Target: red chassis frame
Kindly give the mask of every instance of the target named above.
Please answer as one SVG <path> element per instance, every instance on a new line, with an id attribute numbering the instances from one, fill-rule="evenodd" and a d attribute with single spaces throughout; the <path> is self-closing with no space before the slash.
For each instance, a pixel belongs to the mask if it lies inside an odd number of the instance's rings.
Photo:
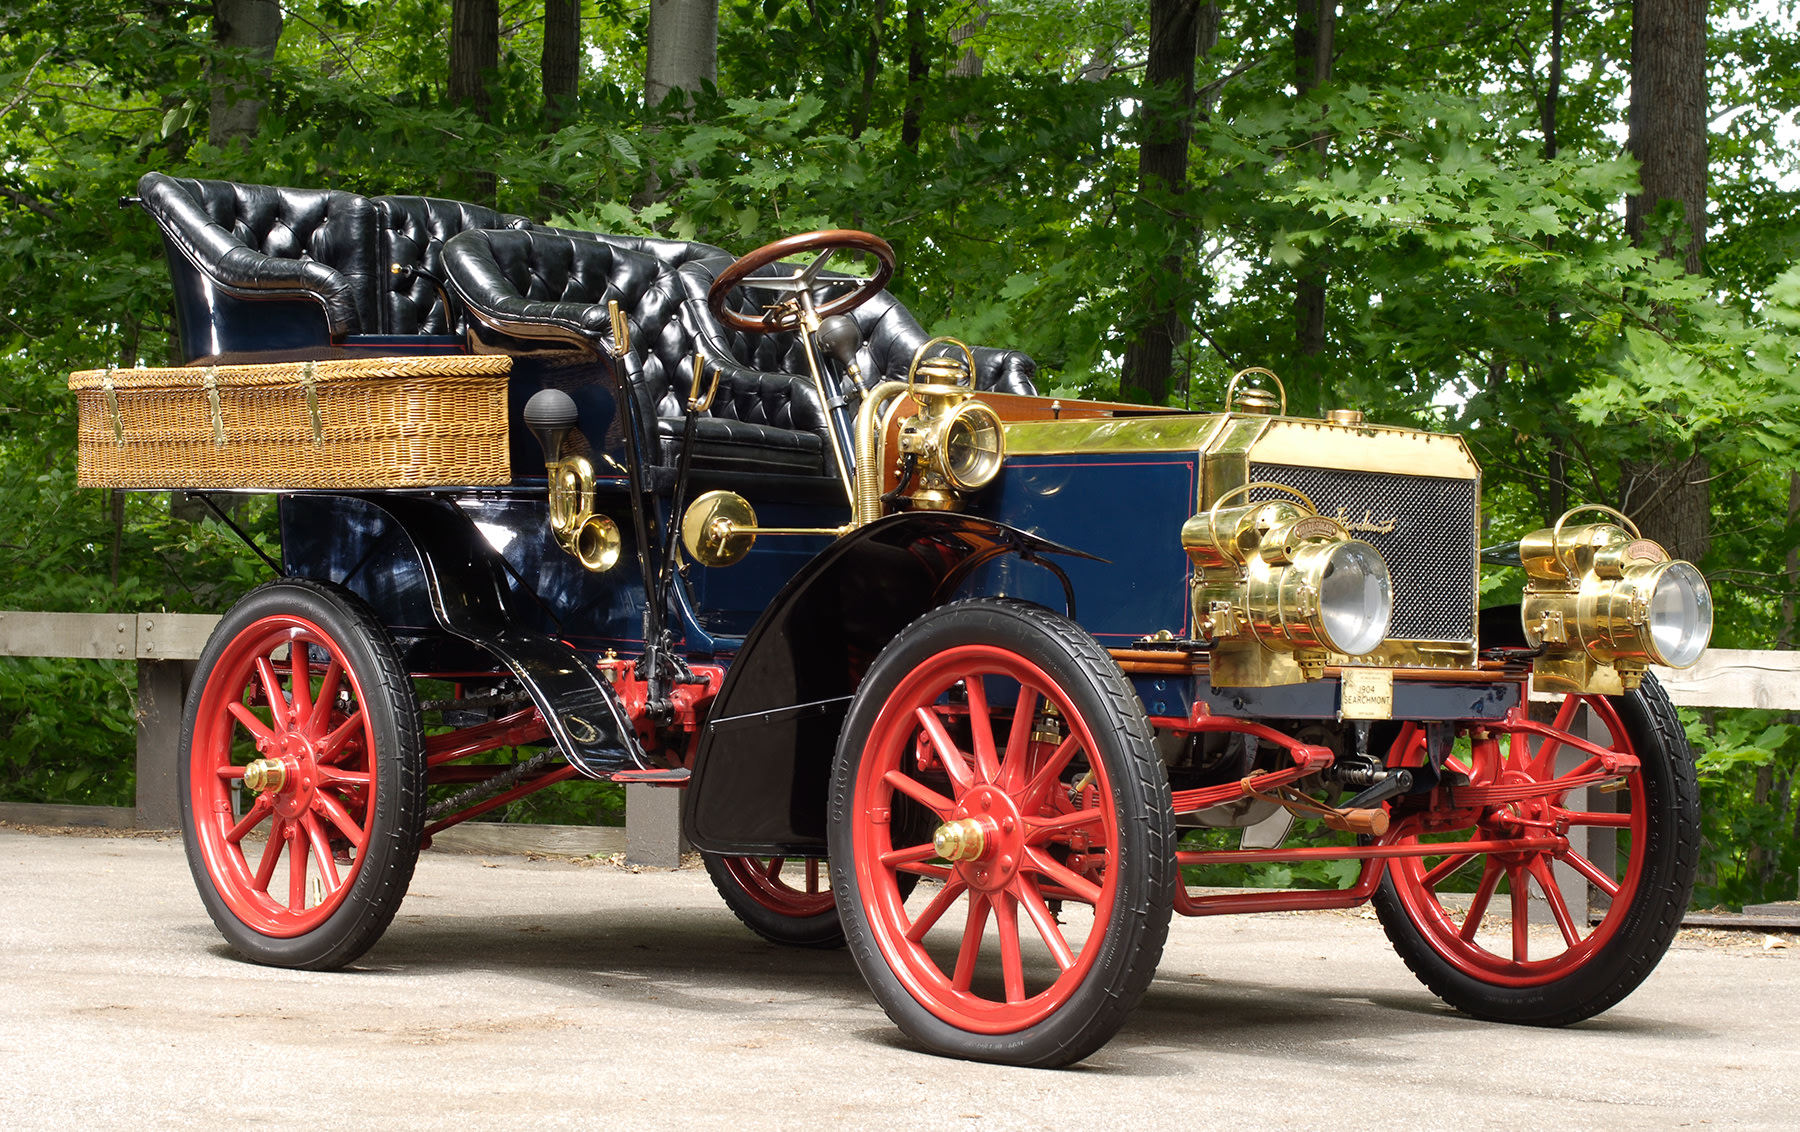
<path id="1" fill-rule="evenodd" d="M 1366 902 L 1379 887 L 1390 859 L 1444 855 L 1444 845 L 1403 841 L 1429 828 L 1467 826 L 1472 810 L 1555 798 L 1575 788 L 1612 780 L 1636 768 L 1636 758 L 1586 741 L 1567 732 L 1576 699 L 1570 698 L 1554 724 L 1531 720 L 1523 708 L 1514 708 L 1495 729 L 1538 736 L 1558 746 L 1573 746 L 1591 756 L 1574 770 L 1554 778 L 1517 786 L 1439 787 L 1385 831 L 1358 845 L 1185 851 L 1175 853 L 1178 866 L 1285 863 L 1319 860 L 1356 860 L 1364 862 L 1355 884 L 1340 889 L 1293 889 L 1194 896 L 1183 883 L 1174 890 L 1174 911 L 1187 916 L 1350 908 Z M 1278 746 L 1291 756 L 1293 765 L 1213 787 L 1173 792 L 1173 813 L 1190 813 L 1289 786 L 1332 765 L 1336 757 L 1329 748 L 1305 744 L 1270 727 L 1244 719 L 1211 715 L 1201 703 L 1190 717 L 1151 716 L 1153 727 L 1178 733 L 1239 732 Z M 512 771 L 520 764 L 467 764 L 460 761 L 498 749 L 540 741 L 548 734 L 538 710 L 528 707 L 487 723 L 431 736 L 427 739 L 428 783 L 434 785 L 490 782 Z M 682 686 L 676 699 L 676 717 L 662 734 L 680 736 L 681 749 L 666 752 L 675 767 L 691 764 L 698 727 L 724 676 L 722 667 L 695 665 L 707 684 Z M 427 824 L 426 838 L 575 775 L 574 769 L 564 764 L 523 779 L 518 784 Z M 1544 851 L 1560 858 L 1572 849 L 1566 826 L 1534 829 L 1522 820 L 1520 837 L 1457 842 L 1457 855 Z M 657 740 L 644 717 L 646 683 L 636 677 L 634 662 L 609 658 L 601 662 L 650 748 Z M 1402 765 L 1420 765 L 1424 760 L 1424 731 L 1408 722 L 1394 746 Z M 1479 743 L 1498 743 L 1487 726 L 1472 722 L 1457 731 Z"/>
<path id="2" fill-rule="evenodd" d="M 1305 862 L 1311 860 L 1358 860 L 1365 862 L 1354 885 L 1339 889 L 1296 889 L 1194 896 L 1183 882 L 1175 887 L 1174 911 L 1187 916 L 1350 908 L 1366 902 L 1378 889 L 1390 859 L 1446 855 L 1445 844 L 1401 842 L 1433 829 L 1467 828 L 1484 807 L 1521 805 L 1558 798 L 1575 788 L 1616 780 L 1639 766 L 1636 757 L 1604 748 L 1567 732 L 1580 701 L 1573 696 L 1566 699 L 1554 724 L 1545 724 L 1528 718 L 1526 689 L 1521 681 L 1520 702 L 1496 727 L 1473 722 L 1457 729 L 1478 745 L 1499 745 L 1492 730 L 1535 735 L 1547 741 L 1537 758 L 1550 761 L 1559 747 L 1571 746 L 1591 756 L 1567 774 L 1515 786 L 1435 787 L 1418 810 L 1409 810 L 1389 828 L 1357 846 L 1283 847 L 1272 849 L 1177 851 L 1177 866 Z M 1285 749 L 1294 761 L 1292 766 L 1218 786 L 1172 793 L 1174 814 L 1190 813 L 1284 787 L 1331 766 L 1335 757 L 1330 749 L 1304 744 L 1269 727 L 1245 720 L 1210 715 L 1204 704 L 1196 703 L 1190 717 L 1152 716 L 1151 726 L 1185 734 L 1228 731 L 1250 735 Z M 1523 816 L 1516 822 L 1523 836 L 1455 843 L 1458 858 L 1487 853 L 1549 852 L 1560 859 L 1571 852 L 1567 821 L 1539 824 Z M 1393 746 L 1401 766 L 1423 765 L 1425 733 L 1417 724 L 1408 722 Z M 1589 824 L 1609 824 L 1602 815 L 1589 814 Z"/>
<path id="3" fill-rule="evenodd" d="M 518 772 L 522 764 L 471 764 L 460 761 L 504 748 L 543 741 L 549 732 L 537 708 L 527 707 L 495 720 L 426 737 L 427 785 L 496 783 Z M 724 675 L 722 666 L 699 664 L 690 667 L 705 683 L 678 685 L 672 698 L 676 715 L 660 732 L 649 723 L 644 709 L 648 684 L 636 676 L 635 662 L 608 657 L 597 663 L 618 692 L 648 752 L 661 752 L 676 767 L 691 766 L 701 719 L 717 693 Z M 550 766 L 540 773 L 526 775 L 503 791 L 429 822 L 424 830 L 426 848 L 435 834 L 578 774 L 570 764 Z M 456 680 L 443 674 L 415 674 L 415 678 Z M 663 740 L 664 736 L 679 744 L 678 748 Z"/>

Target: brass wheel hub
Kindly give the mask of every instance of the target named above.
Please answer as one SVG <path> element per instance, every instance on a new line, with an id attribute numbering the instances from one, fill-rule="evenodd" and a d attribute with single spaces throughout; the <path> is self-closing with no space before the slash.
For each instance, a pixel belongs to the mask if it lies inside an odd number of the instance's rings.
<path id="1" fill-rule="evenodd" d="M 1013 800 L 1000 788 L 988 784 L 972 788 L 962 799 L 955 818 L 939 826 L 932 842 L 938 856 L 952 863 L 970 886 L 981 891 L 993 891 L 1004 887 L 1017 872 L 1025 851 L 1025 825 Z"/>
<path id="2" fill-rule="evenodd" d="M 314 747 L 304 736 L 292 731 L 282 731 L 270 742 L 257 744 L 263 756 L 244 766 L 244 789 L 268 796 L 277 814 L 285 818 L 296 818 L 310 810 L 319 776 Z"/>
<path id="3" fill-rule="evenodd" d="M 950 862 L 974 861 L 980 858 L 986 848 L 986 837 L 980 823 L 971 819 L 961 819 L 940 825 L 934 835 L 933 843 L 938 856 Z"/>
<path id="4" fill-rule="evenodd" d="M 280 792 L 285 784 L 286 776 L 286 767 L 277 759 L 260 758 L 245 766 L 243 774 L 243 783 L 245 788 L 256 793 L 267 791 Z"/>

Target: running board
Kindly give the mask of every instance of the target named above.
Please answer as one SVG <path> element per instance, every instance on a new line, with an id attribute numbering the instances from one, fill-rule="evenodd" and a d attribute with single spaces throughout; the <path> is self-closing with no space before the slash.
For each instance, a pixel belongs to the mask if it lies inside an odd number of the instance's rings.
<path id="1" fill-rule="evenodd" d="M 675 768 L 671 769 L 628 769 L 615 771 L 608 776 L 611 781 L 617 783 L 635 783 L 664 786 L 686 786 L 691 776 L 690 770 L 686 768 Z"/>

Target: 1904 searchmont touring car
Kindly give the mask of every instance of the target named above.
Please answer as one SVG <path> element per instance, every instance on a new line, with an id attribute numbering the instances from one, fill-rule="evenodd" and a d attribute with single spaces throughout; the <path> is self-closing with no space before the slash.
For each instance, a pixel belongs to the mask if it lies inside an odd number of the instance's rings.
<path id="1" fill-rule="evenodd" d="M 684 788 L 683 827 L 731 909 L 765 938 L 806 947 L 845 944 L 893 1022 L 932 1051 L 1017 1064 L 1067 1065 L 1108 1042 L 1151 982 L 1172 916 L 1373 905 L 1400 956 L 1434 993 L 1469 1015 L 1526 1024 L 1566 1025 L 1611 1007 L 1643 981 L 1668 946 L 1690 893 L 1699 839 L 1693 754 L 1649 667 L 1695 664 L 1712 630 L 1706 581 L 1606 507 L 1583 508 L 1487 556 L 1525 570 L 1523 606 L 1478 611 L 1480 472 L 1460 438 L 1374 424 L 1348 408 L 1315 420 L 1290 417 L 1273 374 L 1241 374 L 1216 414 L 1038 397 L 1028 357 L 930 337 L 883 288 L 895 265 L 886 242 L 856 230 L 796 234 L 738 259 L 704 244 L 561 230 L 454 201 L 149 176 L 137 198 L 163 230 L 185 367 L 78 372 L 81 482 L 104 487 L 278 493 L 281 574 L 226 613 L 200 659 L 182 722 L 181 792 L 188 859 L 207 910 L 232 947 L 258 963 L 318 969 L 347 965 L 379 939 L 404 897 L 419 850 L 438 831 L 573 775 Z M 1193 865 L 1354 861 L 1348 888 L 1203 892 L 1183 881 Z M 833 254 L 854 252 L 868 274 L 826 271 Z"/>

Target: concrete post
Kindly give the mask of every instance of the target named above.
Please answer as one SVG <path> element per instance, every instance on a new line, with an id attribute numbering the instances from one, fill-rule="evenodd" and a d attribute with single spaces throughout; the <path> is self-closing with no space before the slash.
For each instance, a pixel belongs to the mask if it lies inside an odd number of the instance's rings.
<path id="1" fill-rule="evenodd" d="M 186 683 L 183 661 L 142 659 L 137 661 L 136 825 L 141 828 L 168 829 L 179 828 L 178 770 L 179 734 Z"/>
<path id="2" fill-rule="evenodd" d="M 1586 934 L 1586 919 L 1592 900 L 1589 881 L 1571 866 L 1561 861 L 1552 861 L 1552 873 L 1571 917 L 1575 920 L 1578 932 Z M 1600 745 L 1609 744 L 1610 737 L 1593 713 L 1584 704 L 1569 728 L 1572 733 Z M 1558 754 L 1555 769 L 1557 775 L 1569 774 L 1590 757 L 1586 751 L 1564 745 Z M 1587 811 L 1598 792 L 1589 787 L 1581 787 L 1568 792 L 1562 804 L 1571 811 Z M 1598 832 L 1610 835 L 1612 830 L 1592 831 L 1577 827 L 1570 830 L 1571 847 L 1586 856 L 1589 838 Z M 1554 923 L 1545 907 L 1545 920 Z"/>
<path id="3" fill-rule="evenodd" d="M 673 868 L 680 866 L 682 853 L 689 848 L 681 834 L 680 817 L 683 793 L 678 789 L 631 782 L 626 787 L 626 863 Z"/>

